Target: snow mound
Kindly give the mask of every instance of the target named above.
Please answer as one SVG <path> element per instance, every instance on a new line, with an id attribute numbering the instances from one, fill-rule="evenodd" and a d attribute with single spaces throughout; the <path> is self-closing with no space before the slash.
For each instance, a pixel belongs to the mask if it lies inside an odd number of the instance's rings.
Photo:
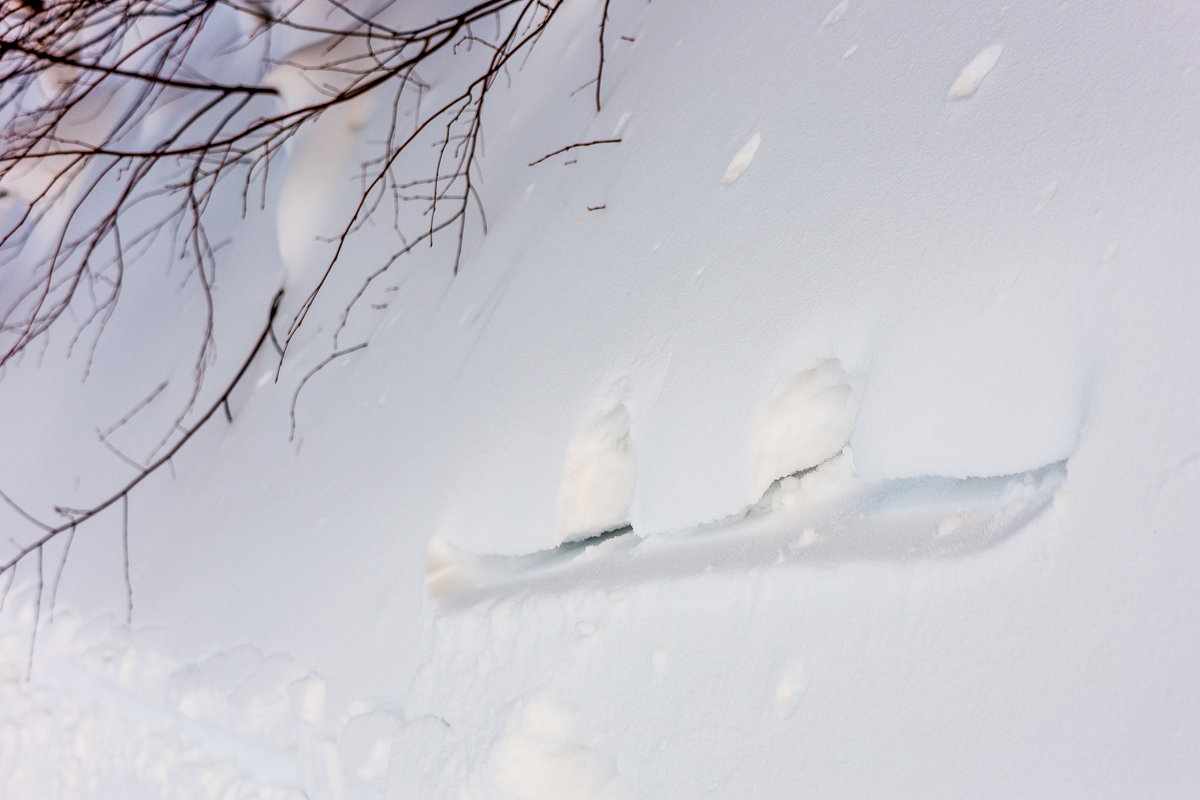
<path id="1" fill-rule="evenodd" d="M 504 733 L 496 739 L 487 758 L 473 777 L 476 785 L 484 790 L 483 796 L 511 798 L 515 800 L 555 800 L 566 797 L 588 800 L 616 800 L 635 797 L 631 788 L 618 772 L 614 759 L 598 748 L 584 744 L 570 708 L 546 697 L 535 697 L 518 704 Z"/>
<path id="2" fill-rule="evenodd" d="M 837 24 L 845 15 L 848 10 L 849 6 L 848 0 L 843 0 L 830 10 L 821 23 L 820 28 L 823 29 L 829 28 Z"/>
<path id="3" fill-rule="evenodd" d="M 623 404 L 613 408 L 576 436 L 569 444 L 557 497 L 558 542 L 573 541 L 627 526 L 635 482 L 635 458 L 630 436 L 630 415 Z"/>
<path id="4" fill-rule="evenodd" d="M 752 443 L 755 467 L 754 492 L 761 497 L 774 481 L 813 467 L 839 453 L 848 444 L 857 414 L 861 392 L 859 381 L 845 372 L 837 360 L 827 360 L 814 367 L 783 381 L 776 389 L 773 397 L 755 429 Z"/>
<path id="5" fill-rule="evenodd" d="M 1003 49 L 1001 44 L 995 44 L 986 48 L 976 55 L 964 68 L 950 88 L 948 95 L 949 100 L 967 99 L 976 92 L 984 79 L 997 64 Z"/>
<path id="6" fill-rule="evenodd" d="M 370 118 L 374 105 L 374 94 L 367 92 L 350 101 L 330 108 L 316 120 L 299 131 L 288 143 L 291 148 L 284 184 L 279 196 L 277 214 L 278 245 L 291 284 L 304 277 L 304 271 L 325 256 L 325 250 L 319 246 L 319 237 L 329 238 L 337 235 L 342 215 L 336 210 L 346 201 L 342 194 L 351 184 L 347 177 L 353 144 Z M 319 42 L 294 53 L 266 76 L 265 84 L 278 90 L 282 112 L 294 112 L 328 100 L 342 89 L 346 79 L 332 70 L 322 70 L 318 67 L 332 57 L 346 57 L 347 46 L 332 48 L 328 42 Z"/>
<path id="7" fill-rule="evenodd" d="M 856 487 L 856 475 L 851 448 L 847 446 L 840 452 L 816 466 L 783 477 L 772 483 L 754 509 L 760 511 L 778 511 L 799 508 L 806 505 L 828 501 L 840 496 Z"/>
<path id="8" fill-rule="evenodd" d="M 753 160 L 761 143 L 761 137 L 760 133 L 755 133 L 737 152 L 726 168 L 722 178 L 722 184 L 727 186 L 736 182 L 748 168 Z"/>

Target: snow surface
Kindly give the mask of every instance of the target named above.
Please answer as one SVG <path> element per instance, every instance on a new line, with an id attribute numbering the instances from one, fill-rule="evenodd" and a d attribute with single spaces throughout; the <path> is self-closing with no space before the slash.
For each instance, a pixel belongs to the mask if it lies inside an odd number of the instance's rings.
<path id="1" fill-rule="evenodd" d="M 410 797 L 1183 796 L 1200 787 L 1200 628 L 1195 609 L 1200 451 L 1200 329 L 1194 309 L 1200 290 L 1198 11 L 1193 5 L 951 4 L 711 4 L 702 15 L 680 0 L 611 3 L 601 112 L 580 85 L 594 78 L 599 3 L 570 3 L 490 107 L 480 188 L 489 234 L 472 230 L 456 277 L 451 236 L 415 252 L 374 281 L 343 325 L 341 310 L 395 244 L 389 221 L 363 228 L 279 371 L 265 356 L 230 402 L 234 424 L 208 427 L 128 504 L 133 618 L 127 625 L 119 509 L 81 526 L 63 563 L 61 542 L 45 551 L 45 591 L 29 675 L 37 564 L 22 564 L 0 614 L 0 793 L 14 797 Z M 153 451 L 188 399 L 204 307 L 176 268 L 127 271 L 121 300 L 84 382 L 85 346 L 66 361 L 67 332 L 0 374 L 0 488 L 40 516 L 97 502 L 132 474 L 97 438 L 166 380 L 155 401 L 109 438 L 138 459 Z M 222 254 L 210 392 L 238 365 L 281 285 L 284 320 L 298 308 L 344 219 L 337 213 L 386 122 L 386 102 L 323 118 L 273 171 L 265 209 L 242 210 L 236 189 L 212 213 L 229 242 Z M 424 102 L 445 101 L 461 65 L 433 66 Z M 369 344 L 314 374 L 292 406 L 295 387 L 329 353 L 361 341 Z M 622 140 L 527 165 L 563 145 L 617 136 Z M 5 534 L 24 542 L 36 532 L 2 506 Z M 219 62 L 231 71 L 257 69 L 253 47 Z M 145 260 L 171 263 L 165 244 Z"/>

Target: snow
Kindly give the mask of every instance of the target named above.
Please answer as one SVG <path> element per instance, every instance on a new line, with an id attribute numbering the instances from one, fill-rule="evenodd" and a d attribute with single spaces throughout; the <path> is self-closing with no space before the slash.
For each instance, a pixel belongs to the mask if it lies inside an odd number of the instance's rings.
<path id="1" fill-rule="evenodd" d="M 342 309 L 396 245 L 390 218 L 357 233 L 279 371 L 267 352 L 231 399 L 232 425 L 218 420 L 130 497 L 132 618 L 126 625 L 120 510 L 81 525 L 58 583 L 61 542 L 45 550 L 46 588 L 28 680 L 37 569 L 22 563 L 0 613 L 0 795 L 19 797 L 589 797 L 1189 795 L 1200 785 L 1194 530 L 1200 486 L 1200 325 L 1196 324 L 1200 105 L 1192 38 L 1200 17 L 1187 3 L 1149 14 L 1129 5 L 1092 13 L 1046 4 L 898 7 L 717 4 L 698 15 L 676 0 L 611 4 L 602 111 L 579 85 L 594 78 L 598 4 L 569 4 L 491 107 L 480 191 L 489 233 L 470 228 L 457 276 L 452 236 L 415 250 L 373 282 L 342 325 Z M 65 332 L 0 375 L 0 489 L 42 517 L 104 498 L 131 473 L 96 437 L 167 380 L 155 401 L 111 437 L 137 459 L 152 451 L 188 397 L 202 308 L 177 268 L 128 270 L 120 308 L 100 340 L 86 383 L 83 346 L 67 361 Z M 223 206 L 216 342 L 201 405 L 246 354 L 281 283 L 286 321 L 322 271 L 363 159 L 380 140 L 387 102 L 321 119 L 273 170 L 264 209 Z M 448 60 L 431 66 L 424 103 L 444 102 L 462 68 Z M 312 375 L 290 413 L 297 384 L 333 350 L 368 343 Z M 560 146 L 616 136 L 622 140 L 527 165 Z M 22 542 L 35 532 L 0 505 L 5 533 Z M 313 46 L 298 34 L 275 54 Z M 146 260 L 174 263 L 161 243 Z"/>

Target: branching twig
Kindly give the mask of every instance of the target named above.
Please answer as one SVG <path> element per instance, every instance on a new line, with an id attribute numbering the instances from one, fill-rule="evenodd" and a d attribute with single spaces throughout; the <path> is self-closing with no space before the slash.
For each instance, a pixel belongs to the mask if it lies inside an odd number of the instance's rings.
<path id="1" fill-rule="evenodd" d="M 173 458 L 219 411 L 232 423 L 230 397 L 268 341 L 278 357 L 277 378 L 290 345 L 356 234 L 390 203 L 397 244 L 350 297 L 333 332 L 332 353 L 302 376 L 291 399 L 289 440 L 295 438 L 297 397 L 309 380 L 332 361 L 366 347 L 367 342 L 339 349 L 338 337 L 371 283 L 414 249 L 451 237 L 456 274 L 476 234 L 487 235 L 482 166 L 484 133 L 497 81 L 510 83 L 567 0 L 465 0 L 465 8 L 408 29 L 362 15 L 345 0 L 328 0 L 332 21 L 316 26 L 252 0 L 10 0 L 0 25 L 0 194 L 13 194 L 16 206 L 0 227 L 0 263 L 21 265 L 29 274 L 12 273 L 0 302 L 0 366 L 48 344 L 48 333 L 61 323 L 74 324 L 67 351 L 90 339 L 85 376 L 90 372 L 97 342 L 116 309 L 126 271 L 168 249 L 170 270 L 182 263 L 181 286 L 204 301 L 189 394 L 158 444 L 139 463 L 108 440 L 167 389 L 166 380 L 112 426 L 96 432 L 100 442 L 137 472 L 111 495 L 89 508 L 58 508 L 63 518 L 46 524 L 0 491 L 1 502 L 36 531 L 0 568 L 8 589 L 22 560 L 37 557 L 37 593 L 29 666 L 31 672 L 44 590 L 44 547 L 66 533 L 49 600 L 51 619 L 66 562 L 79 526 L 120 502 L 127 622 L 134 610 L 129 549 L 129 496 L 140 483 L 163 467 L 173 471 Z M 230 204 L 222 186 L 230 186 L 245 215 L 254 193 L 265 206 L 270 166 L 297 134 L 331 111 L 391 91 L 390 115 L 379 151 L 362 162 L 361 183 L 330 243 L 332 254 L 314 284 L 304 287 L 284 337 L 274 331 L 282 291 L 272 301 L 266 324 L 239 368 L 210 406 L 199 406 L 216 356 L 218 254 L 223 243 L 209 234 L 209 209 Z M 262 25 L 246 41 L 260 41 L 266 55 L 232 81 L 209 77 L 211 48 L 199 45 L 214 16 L 231 12 L 256 16 Z M 443 58 L 471 59 L 456 83 L 440 83 L 435 104 L 424 96 L 431 87 L 417 72 Z M 600 15 L 594 101 L 600 110 L 610 0 L 604 0 Z M 315 45 L 280 59 L 270 51 L 272 29 L 286 30 Z M 310 93 L 298 100 L 267 73 L 292 70 Z M 531 162 L 530 167 L 571 149 L 620 142 L 616 138 L 574 143 Z M 400 206 L 413 203 L 414 230 L 402 231 Z M 426 173 L 410 174 L 424 153 Z M 235 46 L 221 58 L 239 57 Z"/>
<path id="2" fill-rule="evenodd" d="M 306 382 L 335 360 L 367 347 L 367 341 L 333 352 L 307 372 L 299 382 L 293 394 L 289 411 L 289 441 L 294 441 L 296 426 L 296 407 L 301 392 Z"/>
<path id="3" fill-rule="evenodd" d="M 216 413 L 238 385 L 267 340 L 278 310 L 283 291 L 277 293 L 271 305 L 267 323 L 241 366 L 226 386 L 220 397 L 190 426 L 183 428 L 182 434 L 167 451 L 146 467 L 135 477 L 108 498 L 85 510 L 81 510 L 68 521 L 56 527 L 50 527 L 38 522 L 45 532 L 32 542 L 18 549 L 17 553 L 8 560 L 0 564 L 0 573 L 13 569 L 27 556 L 36 551 L 40 553 L 42 547 L 59 535 L 89 520 L 119 501 L 126 501 L 129 494 L 143 481 L 168 462 Z"/>

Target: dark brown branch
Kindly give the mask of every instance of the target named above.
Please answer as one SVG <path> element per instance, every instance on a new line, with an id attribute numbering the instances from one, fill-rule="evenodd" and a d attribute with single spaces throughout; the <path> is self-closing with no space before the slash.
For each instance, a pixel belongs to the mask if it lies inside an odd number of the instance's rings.
<path id="1" fill-rule="evenodd" d="M 323 273 L 294 316 L 282 346 L 285 354 L 293 338 L 302 325 L 337 263 L 349 238 L 371 206 L 371 197 L 385 186 L 392 167 L 401 154 L 435 121 L 450 114 L 434 170 L 432 194 L 434 198 L 429 207 L 430 227 L 424 236 L 431 244 L 435 232 L 451 225 L 457 226 L 456 246 L 453 271 L 457 274 L 463 251 L 466 221 L 473 185 L 470 177 L 480 133 L 482 106 L 495 78 L 513 56 L 535 41 L 552 17 L 553 10 L 538 22 L 532 31 L 521 35 L 521 22 L 536 3 L 530 2 L 523 7 L 515 22 L 491 56 L 488 68 L 457 96 L 452 98 L 415 127 L 412 133 L 385 156 L 374 179 L 365 187 L 355 208 L 337 239 L 337 245 Z M 448 192 L 454 181 L 439 188 L 439 182 L 444 173 L 442 164 L 451 139 L 451 127 L 474 105 L 474 110 L 469 117 L 466 147 L 460 150 L 457 166 L 449 170 L 449 174 L 461 177 L 465 185 L 456 210 L 440 223 L 436 222 L 437 200 Z"/>
<path id="2" fill-rule="evenodd" d="M 595 102 L 596 112 L 599 113 L 601 109 L 601 92 L 602 78 L 605 60 L 605 49 L 604 36 L 607 23 L 610 0 L 604 0 L 601 19 L 599 35 L 599 53 L 597 71 L 595 82 Z"/>
<path id="3" fill-rule="evenodd" d="M 449 235 L 454 239 L 453 271 L 457 273 L 472 234 L 488 231 L 481 186 L 485 105 L 498 80 L 511 82 L 563 3 L 543 0 L 484 0 L 434 22 L 404 30 L 383 25 L 353 10 L 347 0 L 328 0 L 341 18 L 323 28 L 261 13 L 240 0 L 156 0 L 150 3 L 97 3 L 63 0 L 7 27 L 0 48 L 0 104 L 16 110 L 0 127 L 0 179 L 34 166 L 44 177 L 9 228 L 0 231 L 0 255 L 22 254 L 31 228 L 50 218 L 53 205 L 64 211 L 30 282 L 15 289 L 0 309 L 0 363 L 19 356 L 62 318 L 78 323 L 70 347 L 85 334 L 99 336 L 116 305 L 125 268 L 150 251 L 161 231 L 186 269 L 183 284 L 203 295 L 205 315 L 189 399 L 144 465 L 121 454 L 106 438 L 164 390 L 165 383 L 99 438 L 137 471 L 114 495 L 88 509 L 63 509 L 64 519 L 46 525 L 0 492 L 0 498 L 38 531 L 0 570 L 11 585 L 18 563 L 37 552 L 40 610 L 45 544 L 69 530 L 50 598 L 51 614 L 76 527 L 120 501 L 127 620 L 132 614 L 128 519 L 129 494 L 161 466 L 173 469 L 173 457 L 219 410 L 232 422 L 230 396 L 268 341 L 281 360 L 342 255 L 349 237 L 371 221 L 377 209 L 393 202 L 399 245 L 351 298 L 334 333 L 333 353 L 302 378 L 291 401 L 291 436 L 295 434 L 298 393 L 322 367 L 367 345 L 338 349 L 337 336 L 370 283 L 418 245 Z M 295 134 L 327 112 L 388 85 L 394 93 L 391 125 L 379 155 L 364 161 L 361 193 L 336 240 L 333 256 L 292 319 L 282 343 L 273 330 L 281 295 L 275 297 L 262 334 L 219 398 L 192 422 L 213 356 L 214 293 L 219 245 L 204 227 L 208 208 L 226 200 L 215 188 L 228 178 L 240 192 L 244 216 L 257 180 L 265 203 L 270 162 Z M 325 38 L 316 64 L 292 63 L 321 92 L 318 98 L 293 109 L 258 106 L 279 93 L 272 87 L 204 80 L 189 54 L 214 10 L 222 5 L 261 17 L 264 29 L 285 28 Z M 421 102 L 426 85 L 415 72 L 436 57 L 452 58 L 458 50 L 480 68 L 442 95 L 453 99 L 430 112 Z M 437 150 L 432 175 L 415 182 L 397 178 L 412 167 L 400 158 L 417 143 Z M 599 54 L 594 82 L 596 109 L 600 109 L 610 0 L 604 0 L 599 28 Z M 186 101 L 158 117 L 168 125 L 143 146 L 138 124 L 182 98 Z M 399 204 L 412 201 L 423 205 L 416 231 L 401 233 Z M 153 208 L 145 231 L 118 224 L 135 209 Z M 37 80 L 52 81 L 42 106 L 23 106 Z M 569 145 L 532 162 L 531 166 L 571 149 L 621 141 L 605 139 Z M 101 127 L 80 127 L 100 106 L 111 110 Z M 127 34 L 146 17 L 155 23 L 136 41 Z M 57 70 L 77 70 L 71 81 L 58 81 Z M 419 184 L 429 191 L 403 192 L 404 187 Z"/>
<path id="4" fill-rule="evenodd" d="M 608 139 L 601 139 L 584 142 L 575 143 L 558 149 L 543 156 L 528 164 L 528 166 L 534 166 L 550 158 L 576 148 L 588 147 L 600 144 L 614 144 L 623 141 L 619 138 L 612 138 Z"/>
<path id="5" fill-rule="evenodd" d="M 56 55 L 45 50 L 27 46 L 5 38 L 0 44 L 0 52 L 14 52 L 29 56 L 35 60 L 72 68 L 101 75 L 135 80 L 159 86 L 206 93 L 214 92 L 226 95 L 241 94 L 278 96 L 278 91 L 272 87 L 183 80 L 160 75 L 106 66 L 93 62 L 85 62 L 74 58 Z"/>

